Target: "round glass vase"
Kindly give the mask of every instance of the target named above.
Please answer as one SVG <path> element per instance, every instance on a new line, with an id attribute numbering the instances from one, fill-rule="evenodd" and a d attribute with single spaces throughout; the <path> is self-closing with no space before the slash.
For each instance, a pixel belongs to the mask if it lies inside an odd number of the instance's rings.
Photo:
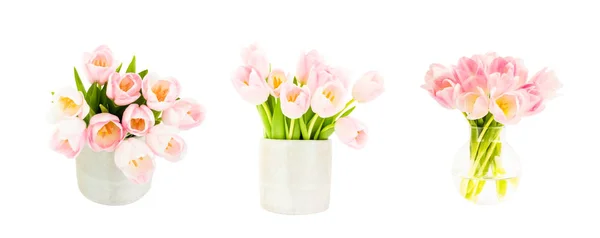
<path id="1" fill-rule="evenodd" d="M 470 127 L 470 136 L 467 142 L 455 155 L 452 172 L 454 183 L 461 196 L 467 200 L 476 204 L 491 205 L 499 203 L 510 197 L 516 190 L 518 186 L 521 173 L 521 169 L 520 158 L 511 146 L 506 142 L 505 126 L 490 126 L 488 127 Z"/>
<path id="2" fill-rule="evenodd" d="M 261 139 L 259 161 L 260 196 L 261 206 L 268 211 L 281 214 L 294 215 L 300 215 L 318 213 L 327 210 L 329 206 L 330 196 L 332 153 L 332 144 L 330 140 L 285 140 Z"/>
<path id="3" fill-rule="evenodd" d="M 131 182 L 115 164 L 114 156 L 114 152 L 95 152 L 86 145 L 76 159 L 76 172 L 79 190 L 87 199 L 100 204 L 114 206 L 130 204 L 142 198 L 149 190 L 151 186 L 151 180 L 144 184 L 138 184 Z"/>

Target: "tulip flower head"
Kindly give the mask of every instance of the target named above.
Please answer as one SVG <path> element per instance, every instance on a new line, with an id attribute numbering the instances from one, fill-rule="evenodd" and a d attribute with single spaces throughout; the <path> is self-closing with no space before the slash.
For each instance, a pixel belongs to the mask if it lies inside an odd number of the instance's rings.
<path id="1" fill-rule="evenodd" d="M 469 145 L 469 158 L 468 176 L 460 182 L 460 191 L 466 199 L 477 202 L 478 196 L 487 185 L 485 180 L 496 180 L 496 195 L 499 200 L 505 197 L 508 185 L 503 179 L 507 177 L 506 170 L 502 165 L 503 151 L 501 132 L 506 125 L 513 125 L 518 123 L 526 117 L 538 114 L 545 108 L 547 102 L 555 96 L 562 85 L 558 81 L 554 72 L 545 68 L 529 78 L 529 72 L 522 59 L 508 56 L 504 57 L 492 52 L 490 53 L 461 57 L 455 65 L 447 66 L 440 64 L 431 64 L 426 74 L 424 83 L 422 87 L 443 107 L 449 109 L 458 109 L 465 117 L 471 129 Z"/>
<path id="2" fill-rule="evenodd" d="M 103 86 L 107 81 L 109 77 L 115 70 L 118 66 L 118 64 L 113 57 L 113 53 L 108 46 L 103 45 L 96 48 L 93 52 L 85 53 L 84 54 L 83 60 L 85 72 L 87 73 L 88 79 L 90 83 L 97 83 Z"/>
<path id="3" fill-rule="evenodd" d="M 313 50 L 301 54 L 296 64 L 295 75 L 285 73 L 285 69 L 265 67 L 268 63 L 265 51 L 253 43 L 241 51 L 242 64 L 235 69 L 231 80 L 234 88 L 243 100 L 255 105 L 261 117 L 264 129 L 264 135 L 265 139 L 290 140 L 327 140 L 339 127 L 343 136 L 339 138 L 350 147 L 359 149 L 364 147 L 366 140 L 366 129 L 356 130 L 361 136 L 354 142 L 350 142 L 347 136 L 354 128 L 348 129 L 346 117 L 350 115 L 359 103 L 371 102 L 384 92 L 383 76 L 374 70 L 366 73 L 350 88 L 351 73 L 341 67 L 329 65 L 317 51 Z M 178 119 L 169 119 L 168 125 L 177 125 Z M 164 142 L 155 148 L 163 150 Z M 182 115 L 181 113 L 169 112 L 169 115 Z"/>
<path id="4" fill-rule="evenodd" d="M 427 90 L 430 94 L 441 106 L 451 109 L 457 108 L 465 115 L 468 120 L 476 120 L 484 118 L 489 118 L 501 124 L 516 124 L 524 117 L 536 114 L 543 110 L 547 101 L 553 98 L 562 86 L 558 81 L 554 72 L 545 68 L 528 79 L 528 70 L 525 66 L 523 60 L 515 57 L 502 57 L 495 53 L 487 53 L 470 57 L 461 57 L 456 65 L 449 67 L 438 64 L 432 64 L 426 74 L 425 83 L 422 87 Z"/>
<path id="5" fill-rule="evenodd" d="M 62 154 L 68 158 L 75 158 L 81 151 L 86 143 L 86 124 L 82 119 L 78 118 L 69 118 L 60 121 L 57 125 L 57 127 L 54 132 L 51 141 L 51 148 L 58 153 Z"/>
<path id="6" fill-rule="evenodd" d="M 94 152 L 113 153 L 115 166 L 134 184 L 149 183 L 155 168 L 154 157 L 162 157 L 170 161 L 179 161 L 184 155 L 187 147 L 182 137 L 178 135 L 179 130 L 189 130 L 200 125 L 206 116 L 206 107 L 191 98 L 180 98 L 181 86 L 177 78 L 161 76 L 155 72 L 147 70 L 137 71 L 135 55 L 128 65 L 118 64 L 111 50 L 106 46 L 99 46 L 93 52 L 85 53 L 83 69 L 91 85 L 85 86 L 77 69 L 74 69 L 75 87 L 62 89 L 52 93 L 53 97 L 50 118 L 50 122 L 56 125 L 50 140 L 51 149 L 68 158 L 75 158 L 79 156 L 90 156 L 90 154 L 79 154 L 86 145 Z M 263 55 L 255 49 L 250 49 L 246 63 L 268 74 L 268 64 L 266 71 Z M 264 81 L 264 90 L 269 94 L 268 87 Z"/>

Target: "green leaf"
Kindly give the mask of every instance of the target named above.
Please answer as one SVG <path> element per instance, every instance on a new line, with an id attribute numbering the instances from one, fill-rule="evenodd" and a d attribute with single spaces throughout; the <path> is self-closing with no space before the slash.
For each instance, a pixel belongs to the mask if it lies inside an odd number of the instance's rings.
<path id="1" fill-rule="evenodd" d="M 327 126 L 323 127 L 319 136 L 319 139 L 322 140 L 326 140 L 332 135 L 335 130 L 335 123 L 334 123 Z"/>
<path id="2" fill-rule="evenodd" d="M 285 139 L 285 118 L 281 110 L 280 102 L 276 99 L 275 102 L 273 110 L 273 115 L 271 131 L 272 133 L 272 139 Z"/>
<path id="3" fill-rule="evenodd" d="M 99 94 L 100 98 L 99 103 L 103 105 L 108 105 L 108 103 L 106 103 L 110 100 L 107 96 L 106 93 L 108 85 L 104 85 L 106 86 L 103 86 Z"/>
<path id="4" fill-rule="evenodd" d="M 158 121 L 161 115 L 161 112 L 160 111 L 156 111 L 151 109 L 153 113 L 155 120 L 156 121 Z"/>
<path id="5" fill-rule="evenodd" d="M 262 105 L 256 105 L 257 109 L 259 112 L 259 114 L 261 117 L 263 124 L 265 135 L 267 139 L 271 138 L 271 125 L 270 125 L 268 117 Z"/>
<path id="6" fill-rule="evenodd" d="M 317 125 L 319 126 L 316 127 L 316 131 L 315 131 L 313 139 L 317 140 L 319 138 L 322 126 L 323 126 L 324 120 L 324 119 L 319 117 L 317 121 Z"/>
<path id="7" fill-rule="evenodd" d="M 148 70 L 146 70 L 148 69 L 144 70 L 138 73 L 138 74 L 142 79 L 148 74 Z"/>
<path id="8" fill-rule="evenodd" d="M 116 72 L 119 73 L 122 67 L 123 63 L 119 63 L 121 64 L 116 68 Z"/>
<path id="9" fill-rule="evenodd" d="M 97 85 L 97 83 L 93 83 L 89 88 L 86 97 L 86 102 L 87 100 L 89 107 L 90 105 L 90 111 L 92 111 L 96 114 L 99 110 L 98 104 L 99 106 L 98 95 L 99 89 Z"/>
<path id="10" fill-rule="evenodd" d="M 146 104 L 146 101 L 144 97 L 142 96 L 141 96 L 135 101 L 134 102 L 135 104 L 142 105 Z"/>
<path id="11" fill-rule="evenodd" d="M 309 123 L 311 119 L 312 119 L 315 114 L 312 110 L 313 109 L 309 107 L 308 111 L 302 116 L 305 118 L 303 118 L 305 122 Z M 307 125 L 308 127 L 308 124 Z"/>
<path id="12" fill-rule="evenodd" d="M 309 124 L 308 132 L 310 137 L 309 139 L 314 139 L 316 134 L 320 129 L 321 125 L 322 126 L 324 119 L 320 117 L 317 115 L 315 115 L 311 121 Z M 312 128 L 311 126 L 312 124 Z"/>
<path id="13" fill-rule="evenodd" d="M 305 140 L 308 140 L 309 138 L 307 130 L 307 126 L 306 121 L 305 121 L 303 116 L 302 115 L 299 119 L 299 126 L 302 138 Z"/>
<path id="14" fill-rule="evenodd" d="M 84 119 L 84 121 L 87 122 L 85 123 L 89 125 L 89 122 L 92 117 L 96 114 L 93 110 L 90 110 L 88 114 Z"/>
<path id="15" fill-rule="evenodd" d="M 109 113 L 109 111 L 104 105 L 100 104 L 99 107 L 101 112 L 104 113 Z"/>
<path id="16" fill-rule="evenodd" d="M 51 95 L 54 95 L 56 93 L 53 91 L 52 90 Z"/>
<path id="17" fill-rule="evenodd" d="M 180 100 L 179 96 L 176 100 Z"/>
<path id="18" fill-rule="evenodd" d="M 134 55 L 126 71 L 126 73 L 135 73 L 136 71 L 136 58 Z"/>
<path id="19" fill-rule="evenodd" d="M 85 88 L 83 84 L 76 68 L 75 66 L 74 69 L 74 74 L 76 86 L 78 91 L 82 92 L 85 98 L 86 95 L 86 91 Z"/>
<path id="20" fill-rule="evenodd" d="M 122 118 L 122 116 L 127 107 L 125 106 L 116 106 L 115 104 L 114 110 L 113 108 L 114 112 L 115 113 L 111 113 L 114 115 L 120 118 Z"/>
<path id="21" fill-rule="evenodd" d="M 356 107 L 355 106 L 351 108 L 345 112 L 340 116 L 340 118 L 348 116 Z"/>
<path id="22" fill-rule="evenodd" d="M 276 102 L 277 99 L 271 95 L 269 95 L 268 100 L 266 102 L 271 114 L 273 114 L 274 110 L 274 109 Z"/>
<path id="23" fill-rule="evenodd" d="M 300 124 L 301 124 L 299 119 L 294 119 L 294 126 L 292 135 L 292 139 L 295 140 L 299 140 L 301 135 L 301 131 Z"/>
<path id="24" fill-rule="evenodd" d="M 342 114 L 341 110 L 339 113 L 331 117 L 325 118 L 324 120 L 323 127 L 325 127 L 330 125 L 334 123 L 335 122 L 335 118 L 337 118 L 337 115 L 338 117 L 341 112 Z"/>

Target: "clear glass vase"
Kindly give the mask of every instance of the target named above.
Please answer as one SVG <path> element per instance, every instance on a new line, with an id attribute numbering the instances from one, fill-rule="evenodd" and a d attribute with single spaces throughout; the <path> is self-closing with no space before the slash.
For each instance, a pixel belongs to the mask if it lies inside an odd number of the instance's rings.
<path id="1" fill-rule="evenodd" d="M 518 186 L 521 173 L 521 167 L 519 157 L 512 147 L 506 142 L 505 127 L 498 123 L 494 123 L 500 126 L 487 126 L 481 127 L 475 126 L 471 126 L 469 140 L 458 152 L 455 156 L 452 173 L 456 187 L 462 197 L 471 202 L 478 204 L 492 205 L 503 201 L 511 196 L 516 190 Z"/>

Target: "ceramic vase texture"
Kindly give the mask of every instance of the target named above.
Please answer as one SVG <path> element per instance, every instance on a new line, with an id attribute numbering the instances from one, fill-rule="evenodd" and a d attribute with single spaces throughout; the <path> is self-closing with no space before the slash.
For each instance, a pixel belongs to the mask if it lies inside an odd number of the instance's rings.
<path id="1" fill-rule="evenodd" d="M 130 181 L 116 165 L 114 159 L 114 152 L 95 152 L 86 146 L 76 159 L 76 172 L 79 190 L 88 199 L 99 204 L 115 206 L 129 204 L 139 200 L 148 192 L 151 186 L 151 181 L 144 184 L 136 184 Z"/>
<path id="2" fill-rule="evenodd" d="M 331 179 L 332 153 L 332 142 L 328 140 L 282 140 L 262 139 L 260 143 L 259 169 L 260 181 L 260 196 L 261 206 L 268 211 L 281 214 L 294 215 L 302 215 L 323 212 L 329 208 Z"/>

